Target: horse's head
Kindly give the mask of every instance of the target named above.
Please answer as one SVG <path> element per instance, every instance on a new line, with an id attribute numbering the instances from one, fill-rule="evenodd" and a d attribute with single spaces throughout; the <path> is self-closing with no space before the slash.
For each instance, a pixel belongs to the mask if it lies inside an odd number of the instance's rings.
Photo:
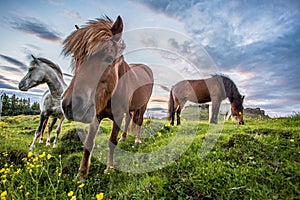
<path id="1" fill-rule="evenodd" d="M 240 98 L 238 98 L 234 99 L 231 103 L 231 110 L 232 116 L 234 116 L 237 120 L 240 125 L 244 125 L 243 114 L 244 107 L 243 106 L 243 101 L 245 96 L 240 96 Z"/>
<path id="2" fill-rule="evenodd" d="M 45 76 L 47 72 L 45 69 L 47 68 L 45 66 L 46 64 L 42 62 L 37 58 L 32 55 L 33 61 L 31 61 L 30 66 L 27 73 L 22 79 L 19 83 L 19 89 L 22 91 L 26 91 L 40 84 L 45 83 Z"/>
<path id="3" fill-rule="evenodd" d="M 65 91 L 63 95 L 62 108 L 67 119 L 86 123 L 90 123 L 96 115 L 97 110 L 96 106 L 95 98 L 101 95 L 100 99 L 107 99 L 111 97 L 112 93 L 115 88 L 116 82 L 114 79 L 117 76 L 115 66 L 117 66 L 125 46 L 121 38 L 121 34 L 123 30 L 123 24 L 122 20 L 119 16 L 118 18 L 108 31 L 111 36 L 99 41 L 97 48 L 90 54 L 86 56 L 82 63 L 78 61 L 74 53 L 75 65 L 75 74 L 69 86 Z M 102 102 L 106 105 L 107 102 Z M 76 30 L 80 32 L 80 29 Z"/>

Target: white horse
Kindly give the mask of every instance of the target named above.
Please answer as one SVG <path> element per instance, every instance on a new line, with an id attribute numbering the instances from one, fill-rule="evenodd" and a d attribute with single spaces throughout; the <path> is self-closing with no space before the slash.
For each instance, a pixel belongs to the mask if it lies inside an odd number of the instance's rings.
<path id="1" fill-rule="evenodd" d="M 50 134 L 57 119 L 61 119 L 59 123 L 56 130 L 56 135 L 55 139 L 53 143 L 53 148 L 55 148 L 57 144 L 59 134 L 61 131 L 62 123 L 64 119 L 64 116 L 60 106 L 61 102 L 61 96 L 64 90 L 67 86 L 64 81 L 62 72 L 59 66 L 55 64 L 49 60 L 44 58 L 36 58 L 32 56 L 33 60 L 30 64 L 28 72 L 20 82 L 19 85 L 19 89 L 22 91 L 26 91 L 31 88 L 35 87 L 41 84 L 46 83 L 49 89 L 44 94 L 41 101 L 40 106 L 41 111 L 40 116 L 40 120 L 39 125 L 37 129 L 32 143 L 29 150 L 32 151 L 35 145 L 37 138 L 41 135 L 39 143 L 43 143 L 43 136 L 44 130 L 47 124 L 49 117 L 52 116 L 53 118 L 49 127 L 48 128 L 48 135 L 46 143 L 46 146 L 50 146 Z"/>
<path id="2" fill-rule="evenodd" d="M 220 115 L 223 115 L 224 117 L 224 121 L 226 121 L 230 119 L 231 117 L 231 106 L 229 102 L 225 100 L 223 101 L 222 101 L 220 106 L 218 118 L 219 118 Z M 210 121 L 212 114 L 212 106 L 211 101 L 209 104 L 208 102 L 209 108 L 209 121 Z"/>

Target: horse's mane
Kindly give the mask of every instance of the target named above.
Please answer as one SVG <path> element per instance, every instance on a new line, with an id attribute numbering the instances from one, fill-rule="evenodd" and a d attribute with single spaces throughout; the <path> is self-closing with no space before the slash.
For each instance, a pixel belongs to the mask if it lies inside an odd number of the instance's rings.
<path id="1" fill-rule="evenodd" d="M 38 65 L 38 61 L 40 61 L 46 64 L 48 65 L 46 66 L 48 66 L 55 70 L 62 80 L 63 80 L 63 74 L 60 67 L 56 64 L 49 60 L 45 58 L 39 57 L 41 58 L 39 58 L 32 60 L 30 64 L 31 66 Z"/>
<path id="2" fill-rule="evenodd" d="M 223 82 L 224 86 L 224 88 L 229 99 L 234 98 L 240 97 L 242 95 L 239 92 L 237 87 L 233 80 L 227 75 L 223 74 L 216 74 L 212 75 L 212 77 L 221 78 Z"/>
<path id="3" fill-rule="evenodd" d="M 90 20 L 86 25 L 81 28 L 74 31 L 64 40 L 63 45 L 64 45 L 62 53 L 66 56 L 73 54 L 75 67 L 77 64 L 81 64 L 87 56 L 91 55 L 102 41 L 111 37 L 112 33 L 111 29 L 113 22 L 109 17 L 105 16 L 102 18 L 98 18 L 94 20 Z"/>

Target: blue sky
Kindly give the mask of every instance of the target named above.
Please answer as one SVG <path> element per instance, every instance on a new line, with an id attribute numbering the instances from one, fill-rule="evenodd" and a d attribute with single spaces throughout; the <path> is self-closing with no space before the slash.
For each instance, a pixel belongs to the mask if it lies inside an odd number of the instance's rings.
<path id="1" fill-rule="evenodd" d="M 1 1 L 0 6 L 1 35 L 0 56 L 0 90 L 4 90 L 8 93 L 15 93 L 21 97 L 29 97 L 38 100 L 46 86 L 41 86 L 26 93 L 19 92 L 17 88 L 18 81 L 25 75 L 30 59 L 30 54 L 47 58 L 60 65 L 64 72 L 71 73 L 70 67 L 70 58 L 61 55 L 62 42 L 74 29 L 74 25 L 83 25 L 87 21 L 106 15 L 114 19 L 119 15 L 123 18 L 126 32 L 148 28 L 166 29 L 185 35 L 203 47 L 203 51 L 207 52 L 216 66 L 213 71 L 229 75 L 236 83 L 241 93 L 246 95 L 245 102 L 245 107 L 259 107 L 265 110 L 270 116 L 287 116 L 300 111 L 300 2 L 296 0 L 231 1 L 217 0 L 196 0 L 192 1 L 176 0 L 149 1 L 145 0 L 131 1 L 121 0 L 117 1 L 111 0 L 104 1 L 90 0 L 65 1 L 51 0 L 38 0 L 32 1 L 13 0 L 9 1 Z M 155 70 L 156 80 L 159 84 L 163 83 L 168 87 L 180 80 L 174 78 L 166 81 L 171 75 L 159 68 L 160 59 L 144 51 L 127 55 L 128 62 L 147 62 L 151 57 L 151 62 L 147 64 Z M 167 97 L 168 93 L 161 91 L 155 91 L 154 95 Z M 130 49 L 134 41 L 125 38 L 126 47 Z M 188 63 L 177 62 L 172 69 L 179 68 Z M 188 44 L 182 48 L 194 48 L 194 53 L 191 57 L 197 55 L 196 49 Z M 199 67 L 199 71 L 206 69 Z M 66 76 L 66 82 L 70 81 Z"/>

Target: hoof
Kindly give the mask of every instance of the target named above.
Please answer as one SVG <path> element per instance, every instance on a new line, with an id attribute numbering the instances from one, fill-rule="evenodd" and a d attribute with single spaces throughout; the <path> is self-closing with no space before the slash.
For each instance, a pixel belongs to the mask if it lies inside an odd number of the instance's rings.
<path id="1" fill-rule="evenodd" d="M 143 143 L 142 142 L 140 139 L 136 139 L 135 141 L 135 145 L 139 145 Z"/>
<path id="2" fill-rule="evenodd" d="M 126 138 L 125 137 L 121 137 L 118 142 L 122 142 L 126 140 Z"/>
<path id="3" fill-rule="evenodd" d="M 108 167 L 104 170 L 104 174 L 109 174 L 109 173 L 114 171 L 114 167 L 112 165 L 110 166 L 106 166 Z"/>
<path id="4" fill-rule="evenodd" d="M 43 142 L 42 138 L 40 141 L 39 139 L 39 143 L 42 144 Z"/>
<path id="5" fill-rule="evenodd" d="M 29 151 L 33 151 L 34 147 L 36 146 L 32 145 L 29 147 Z"/>
<path id="6" fill-rule="evenodd" d="M 78 172 L 77 177 L 76 175 L 76 179 L 80 181 L 81 182 L 83 182 L 86 178 L 87 180 L 88 174 L 86 173 Z"/>
<path id="7" fill-rule="evenodd" d="M 50 142 L 46 142 L 46 147 L 50 147 L 51 146 Z"/>
<path id="8" fill-rule="evenodd" d="M 56 148 L 58 146 L 55 144 L 54 143 L 52 148 Z"/>

